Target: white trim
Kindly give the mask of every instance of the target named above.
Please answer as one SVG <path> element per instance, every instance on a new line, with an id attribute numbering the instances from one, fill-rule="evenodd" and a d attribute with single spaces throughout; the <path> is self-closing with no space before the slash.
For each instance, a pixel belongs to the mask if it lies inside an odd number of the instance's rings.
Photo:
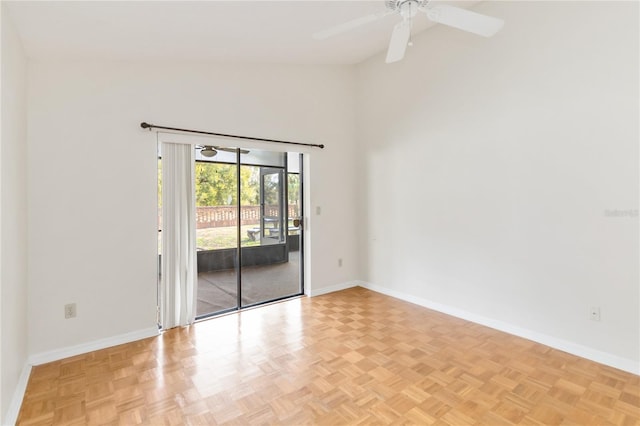
<path id="1" fill-rule="evenodd" d="M 38 365 L 102 349 L 155 336 L 159 335 L 159 331 L 157 327 L 153 327 L 123 334 L 93 341 L 77 345 L 54 350 L 37 354 L 30 355 L 27 362 L 31 365 Z"/>
<path id="2" fill-rule="evenodd" d="M 29 364 L 25 364 L 15 388 L 13 396 L 6 413 L 5 418 L 2 424 L 5 425 L 15 425 L 17 420 L 24 396 L 30 375 L 32 366 Z"/>
<path id="3" fill-rule="evenodd" d="M 359 286 L 362 283 L 359 281 L 350 281 L 331 286 L 319 288 L 320 289 L 309 289 L 307 293 L 306 293 L 308 297 L 313 297 L 334 292 L 342 290 Z"/>
<path id="4" fill-rule="evenodd" d="M 636 361 L 598 350 L 569 341 L 520 327 L 501 321 L 475 314 L 461 309 L 431 301 L 402 292 L 366 282 L 361 282 L 360 286 L 367 289 L 415 304 L 459 318 L 517 336 L 584 358 L 606 365 L 635 374 L 640 376 L 640 363 Z"/>

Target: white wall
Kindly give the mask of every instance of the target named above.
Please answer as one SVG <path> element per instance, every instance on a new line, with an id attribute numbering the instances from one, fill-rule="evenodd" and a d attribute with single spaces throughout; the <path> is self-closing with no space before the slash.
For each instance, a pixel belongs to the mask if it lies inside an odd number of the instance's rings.
<path id="1" fill-rule="evenodd" d="M 640 336 L 638 250 L 638 2 L 486 2 L 474 10 L 506 20 L 504 30 L 489 40 L 438 25 L 417 38 L 403 62 L 386 66 L 381 55 L 358 66 L 357 109 L 361 163 L 362 261 L 366 280 L 381 289 L 515 329 L 565 345 L 638 371 Z M 606 210 L 635 211 L 635 217 L 607 217 Z M 601 307 L 601 322 L 588 320 L 589 307 Z"/>
<path id="2" fill-rule="evenodd" d="M 353 72 L 347 67 L 319 67 L 137 63 L 60 63 L 31 61 L 28 80 L 29 104 L 29 295 L 29 352 L 35 354 L 153 327 L 156 321 L 156 135 L 138 127 L 141 121 L 164 125 L 252 136 L 326 144 L 326 149 L 312 151 L 310 165 L 312 206 L 322 206 L 322 215 L 311 217 L 311 255 L 310 285 L 315 290 L 357 279 L 357 273 L 354 212 L 356 173 L 351 161 L 355 147 L 355 133 Z M 63 304 L 77 302 L 77 319 L 63 319 Z M 339 254 L 346 260 L 342 269 L 336 265 Z"/>
<path id="3" fill-rule="evenodd" d="M 0 157 L 0 300 L 1 326 L 0 375 L 1 379 L 0 394 L 0 422 L 7 417 L 8 410 L 16 411 L 15 402 L 11 405 L 27 356 L 27 223 L 26 219 L 27 201 L 26 121 L 27 117 L 26 90 L 26 60 L 19 37 L 3 3 L 0 7 L 1 21 L 1 122 Z"/>

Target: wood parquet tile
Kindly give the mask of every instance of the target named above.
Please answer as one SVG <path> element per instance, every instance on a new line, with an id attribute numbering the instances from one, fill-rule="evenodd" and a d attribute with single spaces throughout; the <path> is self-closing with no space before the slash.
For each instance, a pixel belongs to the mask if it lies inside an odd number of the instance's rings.
<path id="1" fill-rule="evenodd" d="M 301 298 L 197 323 L 193 326 L 170 330 L 156 337 L 33 367 L 19 418 L 18 425 L 184 425 L 212 425 L 305 424 L 332 425 L 640 425 L 640 377 L 541 345 L 360 288 L 356 288 L 313 298 Z"/>

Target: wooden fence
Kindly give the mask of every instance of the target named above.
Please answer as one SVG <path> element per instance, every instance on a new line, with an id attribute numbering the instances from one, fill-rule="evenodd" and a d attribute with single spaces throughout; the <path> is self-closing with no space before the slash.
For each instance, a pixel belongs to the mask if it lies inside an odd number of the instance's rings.
<path id="1" fill-rule="evenodd" d="M 207 206 L 205 207 L 196 207 L 196 223 L 197 229 L 216 227 L 222 227 L 235 226 L 237 223 L 237 215 L 238 211 L 237 206 Z M 242 206 L 240 209 L 240 219 L 241 225 L 259 225 L 260 221 L 260 206 Z M 278 206 L 265 206 L 265 215 L 278 217 Z M 294 218 L 299 216 L 297 205 L 288 205 L 289 217 Z"/>

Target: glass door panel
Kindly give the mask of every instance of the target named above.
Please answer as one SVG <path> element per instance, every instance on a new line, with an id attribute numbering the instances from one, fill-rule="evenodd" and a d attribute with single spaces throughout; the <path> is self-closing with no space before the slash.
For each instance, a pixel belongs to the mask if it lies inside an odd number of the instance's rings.
<path id="1" fill-rule="evenodd" d="M 258 163 L 254 172 L 258 186 L 260 216 L 258 225 L 253 229 L 256 245 L 252 246 L 243 245 L 241 250 L 242 300 L 242 308 L 291 296 L 301 294 L 301 281 L 299 252 L 291 253 L 290 248 L 288 230 L 289 220 L 288 216 L 292 206 L 288 204 L 287 152 L 269 153 L 253 150 L 250 155 L 243 156 L 243 161 L 254 161 Z M 296 206 L 292 210 L 298 211 Z"/>
<path id="2" fill-rule="evenodd" d="M 195 163 L 196 220 L 197 261 L 198 267 L 198 283 L 196 316 L 199 318 L 238 309 L 238 201 L 237 197 L 238 183 L 238 164 L 201 159 Z"/>

